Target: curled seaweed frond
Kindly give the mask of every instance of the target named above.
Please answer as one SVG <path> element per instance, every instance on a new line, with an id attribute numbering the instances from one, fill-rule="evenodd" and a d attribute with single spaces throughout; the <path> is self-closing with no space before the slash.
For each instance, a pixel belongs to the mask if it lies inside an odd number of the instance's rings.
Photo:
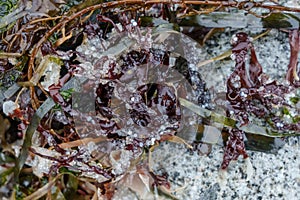
<path id="1" fill-rule="evenodd" d="M 239 122 L 239 126 L 233 128 L 229 130 L 229 138 L 226 145 L 225 150 L 222 167 L 223 169 L 227 168 L 230 160 L 236 160 L 239 155 L 243 155 L 244 159 L 248 157 L 246 153 L 244 142 L 244 135 L 243 126 L 247 126 L 251 122 L 250 118 L 254 116 L 266 121 L 272 129 L 280 131 L 283 130 L 286 132 L 293 131 L 299 132 L 300 125 L 298 121 L 285 121 L 283 116 L 278 115 L 276 110 L 281 107 L 286 108 L 285 115 L 293 105 L 284 97 L 288 94 L 291 94 L 297 90 L 297 60 L 299 49 L 299 30 L 290 30 L 290 37 L 291 52 L 290 63 L 288 67 L 287 79 L 290 84 L 288 85 L 281 84 L 276 81 L 268 82 L 261 66 L 257 59 L 251 38 L 246 33 L 242 32 L 236 34 L 231 38 L 232 54 L 231 58 L 236 62 L 235 68 L 233 72 L 227 80 L 227 92 L 226 97 L 229 104 L 227 111 L 227 117 L 233 117 Z M 247 63 L 248 57 L 250 57 L 249 63 Z M 295 118 L 297 118 L 298 114 L 296 114 Z"/>

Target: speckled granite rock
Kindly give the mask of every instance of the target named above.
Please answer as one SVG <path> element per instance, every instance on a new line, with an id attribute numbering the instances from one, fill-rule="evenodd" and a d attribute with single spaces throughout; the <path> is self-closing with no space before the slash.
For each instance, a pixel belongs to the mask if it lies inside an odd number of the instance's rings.
<path id="1" fill-rule="evenodd" d="M 220 178 L 219 170 L 223 155 L 223 146 L 214 145 L 210 156 L 200 156 L 196 153 L 190 153 L 184 146 L 170 143 L 164 143 L 153 152 L 154 168 L 158 174 L 167 172 L 175 195 L 179 199 L 250 199 L 300 199 L 299 191 L 300 189 L 300 157 L 299 138 L 287 138 L 287 143 L 276 154 L 271 154 L 254 151 L 248 151 L 254 170 L 253 177 L 247 177 L 245 161 L 241 158 L 236 162 L 231 163 L 227 171 L 227 176 L 224 180 Z M 288 34 L 273 29 L 267 36 L 254 42 L 255 47 L 259 61 L 263 67 L 264 72 L 270 76 L 270 79 L 275 79 L 282 81 L 286 72 L 289 61 L 289 51 Z M 199 70 L 211 91 L 214 93 L 224 92 L 226 79 L 233 69 L 234 63 L 230 59 L 226 59 L 201 67 Z M 203 60 L 211 58 L 231 48 L 229 42 L 231 35 L 240 30 L 228 30 L 217 35 L 211 40 L 207 42 L 207 46 L 202 49 L 202 54 Z M 250 35 L 255 35 L 258 30 L 252 31 L 245 31 Z"/>
<path id="2" fill-rule="evenodd" d="M 155 150 L 154 155 L 155 164 L 154 166 L 158 173 L 164 172 L 168 172 L 174 194 L 180 199 L 213 199 L 299 199 L 300 179 L 299 140 L 295 138 L 291 139 L 277 154 L 268 154 L 260 152 L 248 151 L 254 170 L 254 175 L 247 180 L 244 160 L 240 159 L 235 163 L 231 163 L 228 169 L 227 176 L 227 181 L 220 179 L 219 170 L 223 155 L 223 150 L 221 146 L 214 146 L 210 156 L 200 156 L 195 153 L 191 154 L 184 147 L 180 145 L 170 143 L 164 144 Z"/>

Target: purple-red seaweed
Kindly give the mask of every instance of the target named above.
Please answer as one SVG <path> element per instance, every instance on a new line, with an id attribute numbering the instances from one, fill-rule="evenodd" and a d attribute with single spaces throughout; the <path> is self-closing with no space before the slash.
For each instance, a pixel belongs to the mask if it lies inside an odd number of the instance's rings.
<path id="1" fill-rule="evenodd" d="M 229 77 L 227 81 L 227 93 L 226 98 L 229 103 L 227 110 L 227 116 L 235 118 L 239 122 L 239 126 L 241 127 L 250 123 L 250 116 L 254 116 L 266 121 L 276 130 L 300 130 L 300 125 L 298 121 L 290 123 L 283 120 L 273 112 L 275 106 L 280 107 L 284 106 L 289 107 L 285 95 L 294 91 L 295 87 L 299 86 L 297 67 L 297 61 L 299 49 L 299 30 L 290 30 L 289 35 L 291 50 L 290 62 L 288 68 L 286 79 L 289 83 L 289 85 L 280 84 L 276 81 L 267 82 L 267 77 L 263 72 L 263 70 L 256 56 L 255 50 L 250 38 L 246 33 L 240 32 L 233 36 L 231 41 L 232 47 L 232 54 L 231 58 L 236 62 L 235 69 Z M 231 160 L 237 160 L 238 156 L 241 155 L 245 158 L 249 157 L 246 152 L 244 141 L 245 137 L 245 132 L 236 127 L 229 130 L 229 137 L 226 145 L 222 164 L 221 168 L 226 170 Z M 247 66 L 247 57 L 250 57 L 249 66 Z"/>

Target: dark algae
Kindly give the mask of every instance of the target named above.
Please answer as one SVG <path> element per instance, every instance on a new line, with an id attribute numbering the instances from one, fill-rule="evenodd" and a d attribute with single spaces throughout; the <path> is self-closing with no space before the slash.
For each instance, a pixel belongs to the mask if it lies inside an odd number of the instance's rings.
<path id="1" fill-rule="evenodd" d="M 174 1 L 164 0 L 76 1 L 8 0 L 0 3 L 0 189 L 0 199 L 112 199 L 124 189 L 140 199 L 164 198 L 175 199 L 179 192 L 173 187 L 174 177 L 179 178 L 183 188 L 190 183 L 177 172 L 174 176 L 163 168 L 156 171 L 152 153 L 164 144 L 178 143 L 177 147 L 196 155 L 209 156 L 215 144 L 224 147 L 223 163 L 215 167 L 226 171 L 230 163 L 241 155 L 244 159 L 252 159 L 249 150 L 273 153 L 283 145 L 286 137 L 300 136 L 299 95 L 300 82 L 298 64 L 298 56 L 300 48 L 299 19 L 300 8 L 283 6 L 274 1 L 270 4 L 260 1 Z M 252 41 L 269 33 L 268 28 L 280 28 L 289 38 L 290 58 L 285 75 L 285 81 L 271 80 L 260 63 Z M 224 76 L 227 80 L 223 86 L 224 90 L 218 94 L 217 83 L 211 87 L 200 67 L 226 58 L 230 56 L 235 66 L 231 74 L 226 72 Z M 231 50 L 207 61 L 203 61 L 201 51 L 208 46 L 208 54 L 214 55 L 213 48 L 218 44 L 214 39 L 226 31 L 225 41 L 231 42 Z M 265 30 L 253 39 L 246 33 L 247 28 L 256 26 Z M 213 198 L 210 192 L 220 188 L 217 184 L 211 186 L 203 196 Z M 257 9 L 264 9 L 263 13 L 256 13 Z M 189 163 L 182 163 L 182 169 Z M 245 32 L 238 32 L 245 27 Z"/>
<path id="2" fill-rule="evenodd" d="M 298 121 L 294 121 L 291 123 L 285 121 L 279 116 L 274 113 L 274 109 L 281 107 L 283 108 L 283 114 L 288 114 L 287 108 L 290 106 L 284 95 L 295 92 L 299 86 L 298 72 L 297 69 L 299 46 L 299 30 L 289 30 L 289 38 L 291 50 L 290 60 L 287 71 L 286 79 L 288 83 L 284 85 L 279 83 L 276 81 L 268 82 L 268 78 L 266 74 L 263 73 L 263 69 L 258 60 L 251 39 L 246 33 L 242 32 L 237 33 L 231 38 L 232 52 L 231 58 L 236 62 L 234 71 L 227 80 L 227 91 L 226 98 L 229 103 L 226 116 L 235 118 L 239 123 L 239 127 L 242 127 L 251 123 L 250 118 L 255 117 L 265 120 L 274 130 L 296 131 L 300 131 L 300 125 Z M 231 160 L 237 160 L 238 156 L 241 155 L 245 158 L 249 157 L 246 152 L 244 141 L 245 133 L 237 127 L 229 129 L 229 137 L 226 146 L 222 165 L 222 169 L 226 169 Z"/>

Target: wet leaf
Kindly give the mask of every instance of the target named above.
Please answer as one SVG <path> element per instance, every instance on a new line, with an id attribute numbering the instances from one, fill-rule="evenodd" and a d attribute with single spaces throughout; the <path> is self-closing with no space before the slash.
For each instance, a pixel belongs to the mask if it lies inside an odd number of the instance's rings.
<path id="1" fill-rule="evenodd" d="M 282 137 L 275 138 L 262 136 L 261 135 L 249 134 L 246 133 L 247 140 L 246 140 L 245 144 L 248 150 L 253 150 L 262 152 L 275 153 L 281 148 L 283 147 L 285 143 Z"/>
<path id="2" fill-rule="evenodd" d="M 248 14 L 243 11 L 240 11 L 236 13 L 220 12 L 212 12 L 208 14 L 195 15 L 186 17 L 179 23 L 179 26 L 189 26 L 217 28 L 224 28 L 228 27 L 235 28 L 277 28 L 282 28 L 295 29 L 299 28 L 299 21 L 300 16 L 299 13 L 284 13 L 284 12 L 268 14 L 269 13 L 262 13 L 263 18 L 259 18 L 250 14 Z"/>
<path id="3" fill-rule="evenodd" d="M 189 109 L 200 116 L 205 119 L 207 119 L 212 122 L 216 122 L 221 124 L 227 127 L 232 127 L 232 128 L 237 126 L 237 121 L 231 118 L 229 118 L 214 112 L 203 108 L 185 99 L 181 98 L 180 99 L 181 105 Z M 249 124 L 238 128 L 248 133 L 270 137 L 277 137 L 292 136 L 296 136 L 300 135 L 300 132 L 291 130 L 289 131 L 285 130 L 285 131 L 274 130 L 268 127 L 264 127 L 254 124 Z"/>
<path id="4" fill-rule="evenodd" d="M 23 144 L 21 152 L 16 162 L 15 171 L 15 178 L 17 181 L 18 177 L 18 176 L 27 158 L 28 154 L 29 147 L 31 147 L 32 137 L 35 131 L 40 123 L 40 121 L 44 116 L 46 113 L 50 111 L 55 104 L 53 100 L 50 98 L 48 98 L 39 108 L 33 116 L 28 127 L 26 131 L 25 139 Z"/>
<path id="5" fill-rule="evenodd" d="M 201 107 L 185 99 L 181 98 L 180 99 L 180 104 L 185 107 L 194 112 L 200 116 L 204 118 L 211 118 L 215 119 L 212 121 L 217 122 L 226 126 L 233 127 L 236 125 L 236 121 L 230 118 L 228 118 L 219 114 Z"/>
<path id="6" fill-rule="evenodd" d="M 272 13 L 272 14 L 266 17 L 261 19 L 263 27 L 270 28 L 288 28 L 290 29 L 299 28 L 300 17 L 299 13 Z"/>

